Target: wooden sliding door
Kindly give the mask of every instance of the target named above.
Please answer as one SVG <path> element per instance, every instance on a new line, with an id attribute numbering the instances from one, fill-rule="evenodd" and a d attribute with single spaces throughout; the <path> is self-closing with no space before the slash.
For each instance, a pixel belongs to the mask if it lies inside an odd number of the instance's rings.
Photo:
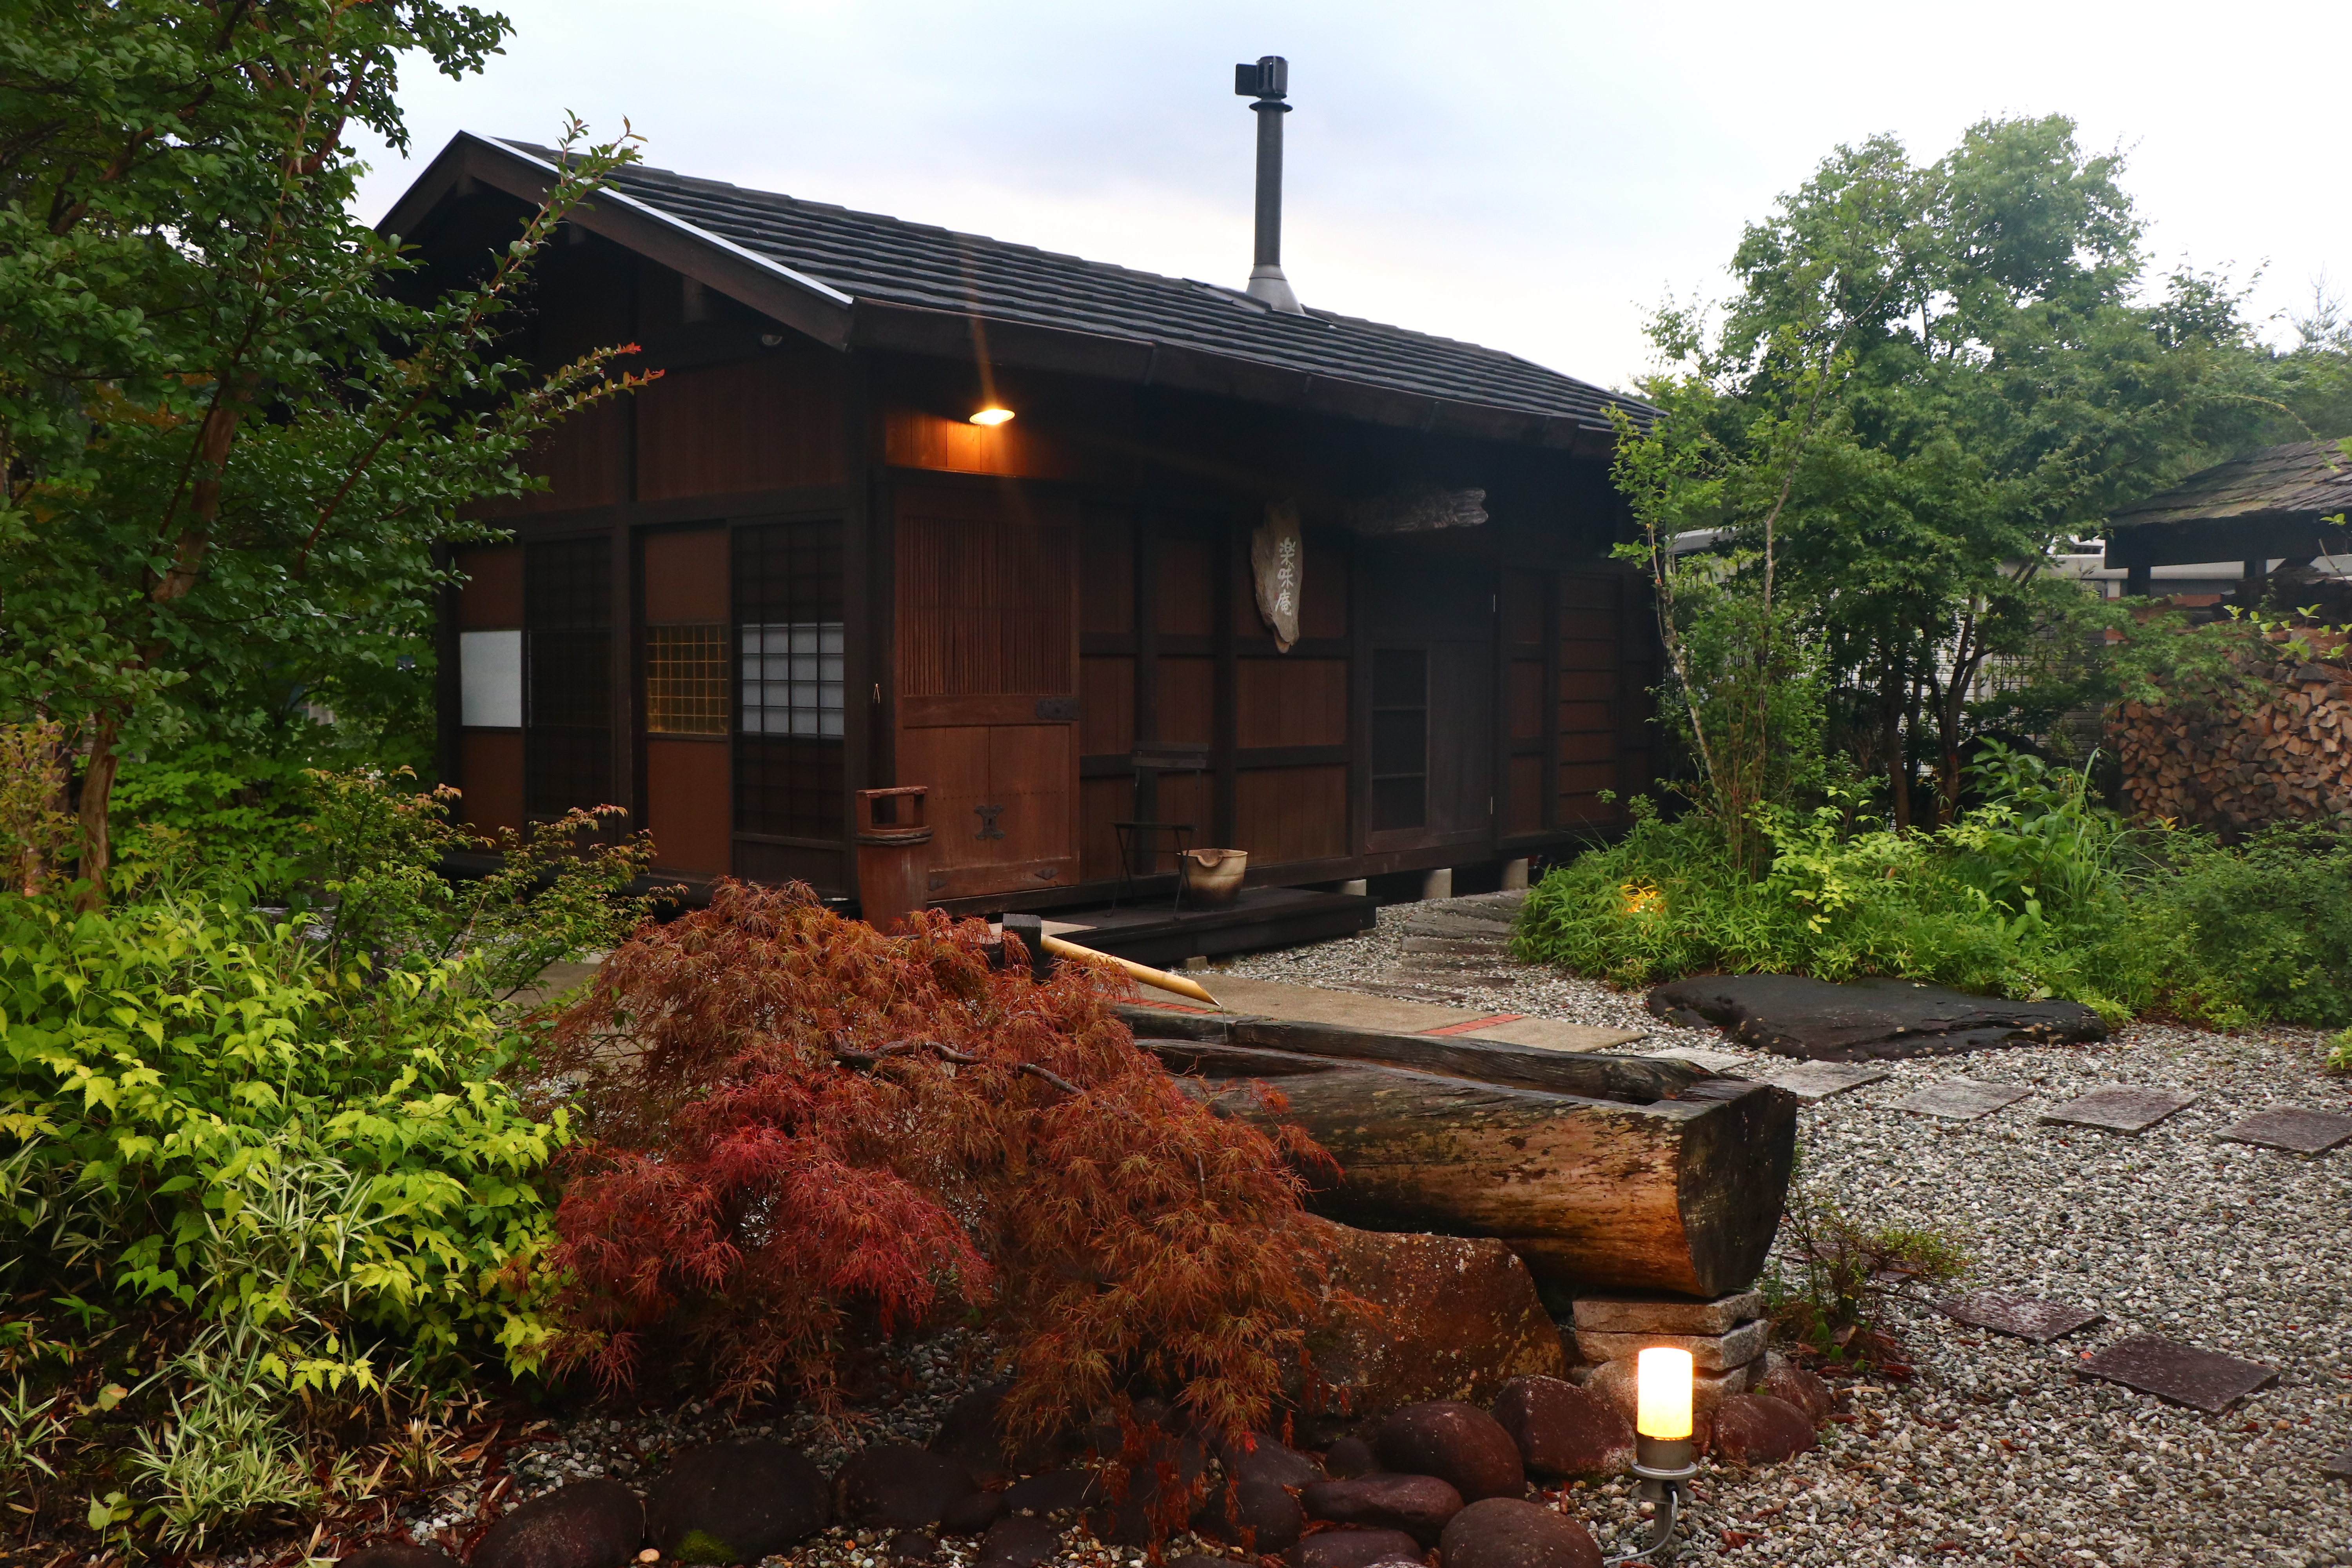
<path id="1" fill-rule="evenodd" d="M 928 786 L 933 837 L 929 893 L 941 900 L 1039 891 L 1077 880 L 1078 718 L 1075 518 L 1014 491 L 908 488 L 900 491 L 896 510 L 897 782 Z"/>

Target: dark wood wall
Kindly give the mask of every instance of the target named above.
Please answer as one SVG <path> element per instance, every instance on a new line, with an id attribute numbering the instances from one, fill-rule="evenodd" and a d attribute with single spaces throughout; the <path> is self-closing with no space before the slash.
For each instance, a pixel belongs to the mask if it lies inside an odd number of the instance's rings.
<path id="1" fill-rule="evenodd" d="M 548 489 L 488 516 L 518 542 L 461 552 L 446 647 L 467 631 L 521 637 L 522 723 L 447 725 L 446 771 L 465 788 L 467 820 L 492 829 L 609 798 L 654 835 L 665 871 L 804 879 L 828 892 L 852 890 L 851 791 L 875 784 L 930 784 L 937 900 L 1036 904 L 1108 889 L 1119 868 L 1114 822 L 1186 822 L 1193 843 L 1250 849 L 1254 881 L 1320 880 L 1529 852 L 1617 819 L 1600 794 L 1648 782 L 1654 640 L 1635 580 L 1603 559 L 1624 520 L 1600 465 L 1546 451 L 1421 437 L 1234 403 L 950 361 L 826 350 L 598 239 L 551 257 L 530 331 L 549 364 L 614 339 L 640 341 L 658 382 L 570 421 L 534 457 Z M 1277 499 L 1306 518 L 1300 640 L 1280 652 L 1255 605 L 1248 536 Z M 1487 526 L 1400 538 L 1363 537 L 1351 508 L 1399 485 L 1485 489 Z M 1172 742 L 1200 749 L 1197 769 L 1138 772 L 1136 749 Z M 967 417 L 984 400 L 1016 409 L 1013 424 L 983 429 Z"/>

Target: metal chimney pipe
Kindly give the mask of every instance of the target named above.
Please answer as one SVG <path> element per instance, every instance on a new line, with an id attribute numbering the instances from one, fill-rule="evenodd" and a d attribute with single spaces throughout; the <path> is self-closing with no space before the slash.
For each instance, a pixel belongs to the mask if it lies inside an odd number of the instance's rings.
<path id="1" fill-rule="evenodd" d="M 1249 106 L 1258 115 L 1254 266 L 1245 292 L 1280 312 L 1302 315 L 1306 312 L 1280 268 L 1283 149 L 1283 116 L 1292 109 L 1286 101 L 1287 64 L 1283 57 L 1271 56 L 1235 68 L 1235 93 L 1257 100 Z"/>

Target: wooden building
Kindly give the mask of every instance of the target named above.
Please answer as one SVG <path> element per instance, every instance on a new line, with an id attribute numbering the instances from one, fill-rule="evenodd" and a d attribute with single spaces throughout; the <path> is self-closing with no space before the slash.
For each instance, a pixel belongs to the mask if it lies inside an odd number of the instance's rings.
<path id="1" fill-rule="evenodd" d="M 486 828 L 609 801 L 654 835 L 664 870 L 855 889 L 854 791 L 902 783 L 929 786 L 932 899 L 960 910 L 1063 907 L 1108 896 L 1118 880 L 1118 822 L 1191 822 L 1195 845 L 1247 848 L 1252 886 L 1308 884 L 1552 852 L 1616 818 L 1603 795 L 1651 780 L 1654 628 L 1636 578 L 1606 559 L 1627 523 L 1607 478 L 1610 394 L 1501 353 L 1322 312 L 1275 312 L 1242 292 L 638 167 L 573 219 L 547 258 L 525 333 L 549 365 L 605 342 L 637 342 L 656 384 L 567 424 L 543 451 L 550 489 L 496 515 L 514 543 L 464 551 L 443 634 L 442 770 Z M 546 150 L 461 134 L 383 223 L 421 248 L 430 281 L 476 269 L 554 178 Z M 1264 609 L 1251 550 L 1272 551 L 1295 539 L 1296 628 Z"/>

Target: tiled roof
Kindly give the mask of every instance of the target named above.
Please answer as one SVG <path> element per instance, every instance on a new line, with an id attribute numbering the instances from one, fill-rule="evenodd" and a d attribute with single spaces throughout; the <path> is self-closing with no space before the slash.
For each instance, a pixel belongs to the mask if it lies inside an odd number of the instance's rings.
<path id="1" fill-rule="evenodd" d="M 622 170 L 610 182 L 621 194 L 672 219 L 789 268 L 851 298 L 1192 351 L 1312 377 L 1558 420 L 1601 433 L 1611 428 L 1604 409 L 1613 404 L 1646 420 L 1648 406 L 1502 352 L 1309 308 L 1305 317 L 1273 311 L 1237 289 L 1151 274 L 1021 245 L 639 165 Z M 515 150 L 546 161 L 557 155 L 546 149 L 509 142 Z"/>
<path id="2" fill-rule="evenodd" d="M 2315 519 L 2346 511 L 2352 504 L 2352 463 L 2335 444 L 2305 442 L 2274 447 L 2199 471 L 2177 485 L 2109 518 L 2109 530 L 2232 521 Z"/>

